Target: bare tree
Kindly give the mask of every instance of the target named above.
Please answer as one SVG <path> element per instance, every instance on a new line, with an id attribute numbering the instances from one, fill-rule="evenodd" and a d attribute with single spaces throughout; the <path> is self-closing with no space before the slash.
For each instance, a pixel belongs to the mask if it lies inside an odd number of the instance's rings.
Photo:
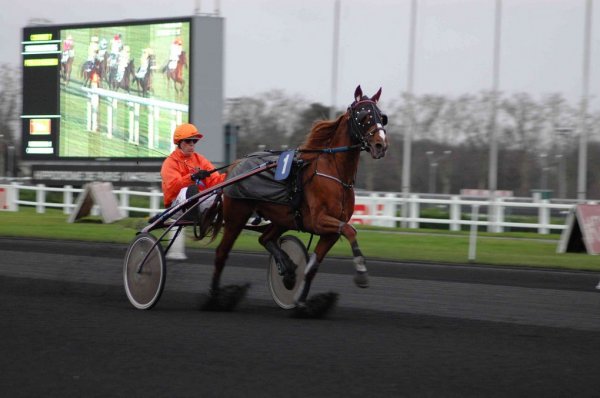
<path id="1" fill-rule="evenodd" d="M 17 149 L 17 128 L 19 120 L 20 97 L 20 71 L 7 63 L 0 66 L 0 176 L 5 175 L 7 170 L 16 170 L 17 159 L 12 155 L 18 153 Z M 9 160 L 12 164 L 8 165 Z"/>

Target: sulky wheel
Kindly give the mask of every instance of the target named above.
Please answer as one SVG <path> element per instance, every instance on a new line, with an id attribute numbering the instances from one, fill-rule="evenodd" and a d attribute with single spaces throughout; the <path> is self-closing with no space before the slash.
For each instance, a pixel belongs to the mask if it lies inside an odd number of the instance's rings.
<path id="1" fill-rule="evenodd" d="M 157 303 L 162 293 L 164 287 L 166 275 L 166 264 L 164 252 L 162 247 L 155 237 L 147 233 L 139 233 L 130 244 L 125 257 L 123 268 L 123 277 L 125 290 L 128 298 L 132 305 L 139 309 L 150 309 Z"/>
<path id="2" fill-rule="evenodd" d="M 272 254 L 269 259 L 269 264 L 267 272 L 267 283 L 273 299 L 282 309 L 292 309 L 296 307 L 294 300 L 294 295 L 300 286 L 304 276 L 304 272 L 308 259 L 308 253 L 303 243 L 295 236 L 287 235 L 279 238 L 279 246 L 290 258 L 297 266 L 296 271 L 296 283 L 292 289 L 287 289 L 283 282 L 283 277 L 278 272 L 278 267 Z"/>

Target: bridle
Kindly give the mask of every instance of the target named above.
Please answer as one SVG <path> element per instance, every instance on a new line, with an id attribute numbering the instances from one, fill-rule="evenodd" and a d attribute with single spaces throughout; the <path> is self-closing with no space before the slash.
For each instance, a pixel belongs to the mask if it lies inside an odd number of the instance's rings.
<path id="1" fill-rule="evenodd" d="M 387 133 L 384 127 L 387 123 L 387 115 L 382 114 L 374 101 L 365 96 L 359 101 L 353 102 L 348 108 L 349 117 L 348 120 L 350 134 L 353 141 L 360 145 L 361 150 L 369 151 L 369 140 L 377 133 L 381 132 L 384 136 Z"/>

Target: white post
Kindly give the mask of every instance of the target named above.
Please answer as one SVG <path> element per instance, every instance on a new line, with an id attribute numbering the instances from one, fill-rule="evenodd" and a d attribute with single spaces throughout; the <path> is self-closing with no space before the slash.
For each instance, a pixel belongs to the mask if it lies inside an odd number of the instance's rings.
<path id="1" fill-rule="evenodd" d="M 7 200 L 10 212 L 11 211 L 17 211 L 19 210 L 17 201 L 19 197 L 19 187 L 20 183 L 15 182 L 11 182 L 10 186 L 7 192 Z"/>
<path id="2" fill-rule="evenodd" d="M 67 214 L 71 214 L 71 207 L 73 203 L 73 186 L 69 185 L 65 185 L 67 186 L 64 186 L 63 201 L 64 206 L 63 209 L 63 213 L 69 215 Z"/>
<path id="3" fill-rule="evenodd" d="M 187 259 L 185 252 L 185 229 L 182 229 L 173 243 L 166 255 L 167 259 L 179 260 L 183 260 Z M 169 230 L 169 236 L 172 240 L 176 232 L 176 228 Z"/>
<path id="4" fill-rule="evenodd" d="M 378 215 L 377 208 L 378 199 L 378 195 L 375 193 L 370 193 L 368 199 L 367 198 L 368 204 L 368 213 L 371 217 L 376 216 Z M 371 218 L 368 223 L 368 224 L 376 226 L 380 226 L 381 225 L 379 221 L 375 218 Z"/>
<path id="5" fill-rule="evenodd" d="M 92 94 L 91 103 L 91 131 L 96 132 L 98 131 L 98 117 L 99 99 L 99 95 L 97 94 Z"/>
<path id="6" fill-rule="evenodd" d="M 110 125 L 111 127 L 111 131 L 113 131 L 116 129 L 118 118 L 118 99 L 114 98 L 112 100 L 112 117 Z"/>
<path id="7" fill-rule="evenodd" d="M 133 143 L 134 141 L 134 129 L 135 131 L 134 122 L 134 117 L 133 104 L 132 102 L 128 102 L 129 112 L 129 121 L 128 125 L 129 139 L 129 143 Z"/>
<path id="8" fill-rule="evenodd" d="M 420 209 L 420 205 L 418 201 L 418 195 L 414 194 L 409 196 L 409 218 L 414 219 L 419 218 Z M 415 221 L 410 221 L 409 224 L 409 228 L 418 229 L 419 227 L 419 222 Z"/>
<path id="9" fill-rule="evenodd" d="M 91 97 L 90 99 L 86 104 L 86 113 L 87 119 L 86 117 L 87 122 L 86 127 L 87 131 L 92 131 L 92 108 Z"/>
<path id="10" fill-rule="evenodd" d="M 107 138 L 111 139 L 113 137 L 112 132 L 113 134 L 113 109 L 112 104 L 108 103 L 106 107 L 107 111 Z"/>
<path id="11" fill-rule="evenodd" d="M 501 224 L 504 222 L 505 216 L 505 206 L 503 205 L 504 201 L 504 198 L 496 196 L 495 197 L 496 202 L 495 205 L 495 216 L 496 226 L 495 228 L 496 232 L 500 233 L 504 232 L 504 228 Z"/>
<path id="12" fill-rule="evenodd" d="M 135 102 L 134 107 L 134 142 L 137 146 L 139 143 L 139 137 L 140 123 L 139 119 L 140 113 L 140 104 Z"/>
<path id="13" fill-rule="evenodd" d="M 472 208 L 471 222 L 469 242 L 469 248 L 468 259 L 470 262 L 475 261 L 476 255 L 476 251 L 477 235 L 478 227 L 477 223 L 478 219 L 479 205 L 473 205 Z"/>
<path id="14" fill-rule="evenodd" d="M 121 213 L 124 217 L 128 217 L 129 215 L 129 210 L 128 212 L 129 204 L 129 188 L 125 187 L 123 187 L 119 190 L 121 191 L 120 198 L 120 203 Z"/>
<path id="15" fill-rule="evenodd" d="M 386 218 L 385 220 L 382 220 L 382 225 L 386 227 L 396 227 L 396 223 L 395 219 L 396 215 L 396 194 L 390 193 L 385 194 L 383 214 Z"/>
<path id="16" fill-rule="evenodd" d="M 148 106 L 148 113 L 147 117 L 148 121 L 148 148 L 150 149 L 154 149 L 155 140 L 154 133 L 155 133 L 154 128 L 154 106 Z"/>
<path id="17" fill-rule="evenodd" d="M 451 196 L 450 213 L 450 231 L 460 231 L 460 226 L 459 222 L 461 218 L 461 206 L 458 202 L 460 201 L 460 196 L 455 195 Z"/>
<path id="18" fill-rule="evenodd" d="M 37 187 L 36 192 L 36 212 L 39 213 L 45 213 L 45 205 L 46 191 L 44 190 L 45 186 L 44 184 L 37 184 L 36 187 Z"/>
<path id="19" fill-rule="evenodd" d="M 550 212 L 548 207 L 545 206 L 550 202 L 546 199 L 540 200 L 540 205 L 538 209 L 538 223 L 542 225 L 538 228 L 538 234 L 549 234 L 549 229 L 547 226 L 550 221 Z"/>
<path id="20" fill-rule="evenodd" d="M 160 209 L 159 204 L 159 200 L 162 196 L 157 194 L 161 191 L 159 191 L 155 188 L 151 189 L 152 196 L 150 196 L 150 215 L 151 217 L 157 214 L 159 214 L 158 213 Z"/>

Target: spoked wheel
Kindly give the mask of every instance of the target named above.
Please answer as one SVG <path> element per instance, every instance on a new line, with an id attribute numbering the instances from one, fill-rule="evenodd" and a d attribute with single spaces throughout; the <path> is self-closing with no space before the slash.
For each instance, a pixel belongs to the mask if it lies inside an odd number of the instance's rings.
<path id="1" fill-rule="evenodd" d="M 131 243 L 126 254 L 123 267 L 123 273 L 124 285 L 127 296 L 132 305 L 139 309 L 150 309 L 157 303 L 162 293 L 164 287 L 166 275 L 166 265 L 165 256 L 161 245 L 154 236 L 147 233 L 139 233 Z"/>
<path id="2" fill-rule="evenodd" d="M 290 258 L 297 266 L 296 271 L 296 283 L 292 289 L 287 289 L 283 282 L 283 277 L 278 272 L 278 268 L 274 258 L 271 254 L 269 261 L 269 266 L 267 272 L 267 283 L 273 299 L 282 309 L 292 309 L 296 307 L 294 300 L 294 295 L 300 286 L 304 276 L 304 272 L 308 259 L 308 254 L 304 245 L 296 236 L 287 235 L 279 238 L 279 246 Z"/>

